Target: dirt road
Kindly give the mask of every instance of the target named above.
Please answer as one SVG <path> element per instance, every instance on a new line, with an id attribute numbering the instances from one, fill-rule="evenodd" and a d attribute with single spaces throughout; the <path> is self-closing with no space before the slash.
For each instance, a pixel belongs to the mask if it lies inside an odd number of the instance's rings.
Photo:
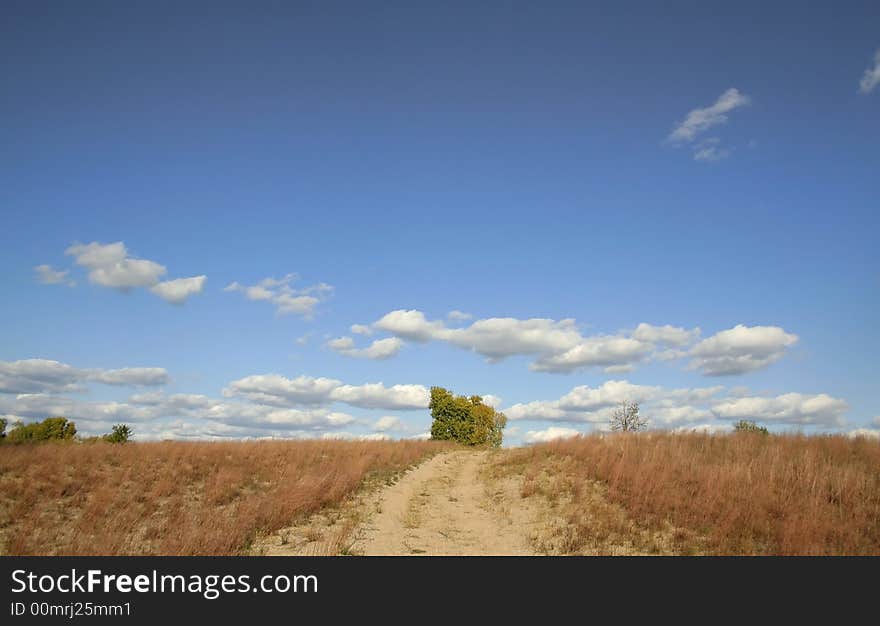
<path id="1" fill-rule="evenodd" d="M 505 485 L 487 485 L 481 477 L 481 467 L 490 453 L 485 451 L 456 451 L 435 456 L 402 477 L 400 481 L 379 493 L 375 513 L 368 518 L 357 532 L 351 551 L 356 554 L 374 555 L 534 555 L 527 537 L 530 515 L 525 509 L 512 510 L 504 505 L 508 500 Z"/>

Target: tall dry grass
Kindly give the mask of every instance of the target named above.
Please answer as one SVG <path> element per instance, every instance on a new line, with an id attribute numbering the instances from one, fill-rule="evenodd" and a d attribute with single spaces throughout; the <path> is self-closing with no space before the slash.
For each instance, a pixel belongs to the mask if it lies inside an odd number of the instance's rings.
<path id="1" fill-rule="evenodd" d="M 515 464 L 526 476 L 523 495 L 527 497 L 541 475 L 565 474 L 555 484 L 567 485 L 567 504 L 563 511 L 573 525 L 574 549 L 591 541 L 591 517 L 577 514 L 589 505 L 595 493 L 587 486 L 592 481 L 601 481 L 605 499 L 622 508 L 637 526 L 654 531 L 666 529 L 671 552 L 737 555 L 880 555 L 880 444 L 875 440 L 840 436 L 659 434 L 647 433 L 579 437 L 518 450 L 502 462 Z"/>
<path id="2" fill-rule="evenodd" d="M 357 489 L 369 475 L 398 473 L 444 447 L 441 443 L 420 441 L 378 442 L 313 441 L 291 442 L 265 441 L 212 443 L 170 442 L 115 445 L 99 443 L 44 444 L 0 447 L 0 546 L 6 555 L 224 555 L 245 553 L 258 533 L 270 533 L 325 506 L 335 504 Z"/>

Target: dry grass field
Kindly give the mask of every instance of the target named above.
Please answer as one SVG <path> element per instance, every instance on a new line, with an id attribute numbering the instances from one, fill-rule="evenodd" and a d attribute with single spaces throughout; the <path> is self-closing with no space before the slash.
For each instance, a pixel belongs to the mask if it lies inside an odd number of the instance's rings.
<path id="1" fill-rule="evenodd" d="M 115 445 L 99 443 L 50 443 L 1 447 L 0 461 L 0 553 L 16 555 L 243 555 L 260 533 L 270 533 L 326 506 L 337 504 L 371 477 L 389 477 L 450 446 L 424 441 L 380 442 L 310 441 L 295 442 L 253 442 L 205 443 L 170 442 Z"/>
<path id="2" fill-rule="evenodd" d="M 551 529 L 537 538 L 543 549 L 550 553 L 615 554 L 624 553 L 756 555 L 880 555 L 880 444 L 875 440 L 840 436 L 659 434 L 644 433 L 581 437 L 515 450 L 496 459 L 495 473 L 523 475 L 522 498 L 541 498 L 550 508 Z"/>
<path id="3" fill-rule="evenodd" d="M 278 441 L 207 443 L 170 442 L 115 445 L 100 443 L 50 443 L 0 447 L 0 545 L 4 554 L 90 555 L 367 554 L 563 554 L 880 555 L 880 441 L 833 436 L 624 433 L 581 437 L 511 450 L 468 450 L 435 442 Z M 436 454 L 435 458 L 397 480 L 398 475 Z"/>

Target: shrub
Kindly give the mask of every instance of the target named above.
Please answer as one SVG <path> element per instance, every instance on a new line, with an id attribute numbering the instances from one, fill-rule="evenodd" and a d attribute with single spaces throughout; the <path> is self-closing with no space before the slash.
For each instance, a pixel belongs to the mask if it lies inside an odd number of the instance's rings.
<path id="1" fill-rule="evenodd" d="M 7 424 L 7 420 L 4 418 L 0 418 L 0 439 L 4 439 L 6 436 L 6 432 L 5 432 Z"/>
<path id="2" fill-rule="evenodd" d="M 733 428 L 735 432 L 753 433 L 756 434 L 769 435 L 769 430 L 765 427 L 757 425 L 754 421 L 744 420 L 740 420 L 733 424 Z"/>
<path id="3" fill-rule="evenodd" d="M 125 424 L 117 424 L 112 427 L 112 432 L 103 436 L 104 440 L 111 443 L 126 443 L 130 438 L 132 434 L 131 428 Z"/>
<path id="4" fill-rule="evenodd" d="M 72 440 L 76 434 L 76 424 L 64 417 L 51 417 L 39 422 L 25 424 L 19 421 L 11 429 L 6 438 L 11 443 L 17 443 L 36 442 L 54 440 Z"/>
<path id="5" fill-rule="evenodd" d="M 481 396 L 455 396 L 452 392 L 441 387 L 432 387 L 429 407 L 432 415 L 431 438 L 435 440 L 444 440 L 457 442 L 466 445 L 483 445 L 493 447 L 500 447 L 503 435 L 502 431 L 506 424 L 506 415 L 483 403 Z"/>

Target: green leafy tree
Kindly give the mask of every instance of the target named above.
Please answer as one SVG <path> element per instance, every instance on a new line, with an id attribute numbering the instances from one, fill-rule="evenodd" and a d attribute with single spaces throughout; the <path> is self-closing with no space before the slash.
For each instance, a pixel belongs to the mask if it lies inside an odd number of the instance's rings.
<path id="1" fill-rule="evenodd" d="M 453 441 L 466 445 L 500 447 L 506 422 L 504 414 L 485 404 L 480 396 L 456 396 L 450 391 L 441 387 L 431 387 L 430 407 L 432 418 L 431 437 L 435 440 Z"/>
<path id="2" fill-rule="evenodd" d="M 72 440 L 76 434 L 76 424 L 64 417 L 51 417 L 39 422 L 25 424 L 19 421 L 13 427 L 7 435 L 7 440 L 12 443 L 36 442 L 54 440 Z"/>
<path id="3" fill-rule="evenodd" d="M 4 418 L 0 418 L 0 440 L 4 439 L 6 436 L 6 432 L 5 432 L 8 421 Z"/>
<path id="4" fill-rule="evenodd" d="M 754 421 L 744 420 L 739 420 L 733 424 L 734 431 L 740 433 L 753 433 L 757 434 L 768 435 L 769 433 L 768 429 L 765 427 L 757 425 Z"/>
<path id="5" fill-rule="evenodd" d="M 131 428 L 125 424 L 117 424 L 112 427 L 112 432 L 103 436 L 104 440 L 111 443 L 126 443 L 130 438 L 132 434 Z"/>

